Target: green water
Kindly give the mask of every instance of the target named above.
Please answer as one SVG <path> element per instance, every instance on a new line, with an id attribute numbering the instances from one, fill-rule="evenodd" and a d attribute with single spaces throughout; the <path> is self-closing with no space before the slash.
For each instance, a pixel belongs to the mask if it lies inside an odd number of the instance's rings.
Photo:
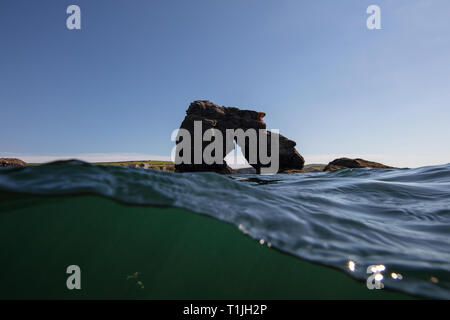
<path id="1" fill-rule="evenodd" d="M 83 195 L 75 196 L 41 197 L 4 193 L 0 197 L 0 241 L 2 248 L 0 252 L 0 299 L 242 299 L 399 299 L 412 298 L 407 295 L 386 290 L 368 290 L 365 283 L 356 281 L 343 272 L 332 268 L 310 263 L 260 244 L 253 239 L 244 235 L 233 225 L 181 209 L 129 206 L 102 197 Z M 66 286 L 66 267 L 74 264 L 81 267 L 81 290 L 68 290 Z"/>

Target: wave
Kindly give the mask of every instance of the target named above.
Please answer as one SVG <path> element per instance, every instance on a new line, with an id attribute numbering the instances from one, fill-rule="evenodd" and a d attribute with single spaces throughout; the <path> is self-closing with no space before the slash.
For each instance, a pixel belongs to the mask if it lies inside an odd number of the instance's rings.
<path id="1" fill-rule="evenodd" d="M 269 176 L 253 175 L 235 175 L 225 176 L 212 173 L 176 173 L 146 169 L 112 166 L 95 165 L 73 160 L 19 168 L 0 169 L 0 190 L 12 193 L 48 196 L 90 194 L 100 195 L 129 205 L 163 206 L 183 208 L 234 224 L 243 232 L 264 244 L 301 258 L 341 269 L 357 279 L 365 281 L 370 274 L 366 272 L 369 265 L 383 265 L 385 269 L 383 283 L 385 287 L 425 297 L 449 299 L 450 293 L 450 165 L 424 167 L 415 169 L 345 169 L 333 172 L 298 174 L 281 174 Z"/>

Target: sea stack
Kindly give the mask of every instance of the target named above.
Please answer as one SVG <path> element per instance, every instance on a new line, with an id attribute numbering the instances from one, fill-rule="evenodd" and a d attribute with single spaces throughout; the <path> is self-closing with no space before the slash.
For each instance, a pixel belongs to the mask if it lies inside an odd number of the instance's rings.
<path id="1" fill-rule="evenodd" d="M 207 165 L 202 158 L 201 163 L 194 163 L 194 121 L 201 121 L 201 134 L 202 138 L 205 131 L 212 128 L 217 129 L 221 132 L 223 137 L 226 137 L 226 130 L 231 129 L 236 130 L 241 129 L 246 132 L 249 129 L 255 129 L 258 133 L 261 128 L 265 132 L 268 149 L 270 151 L 271 137 L 272 134 L 278 134 L 266 130 L 266 125 L 263 119 L 266 113 L 249 110 L 244 110 L 234 107 L 229 107 L 219 106 L 207 100 L 199 100 L 191 103 L 187 111 L 180 128 L 189 131 L 191 138 L 191 162 L 178 164 L 176 157 L 175 172 L 185 172 L 208 171 L 224 174 L 229 174 L 234 172 L 223 159 L 223 164 L 215 163 Z M 279 167 L 278 172 L 295 169 L 300 170 L 304 167 L 304 158 L 295 150 L 296 143 L 279 134 Z M 243 144 L 238 140 L 235 139 L 250 165 L 255 168 L 257 173 L 261 173 L 261 168 L 268 167 L 262 163 L 258 154 L 256 163 L 250 162 L 249 148 L 248 143 Z M 234 149 L 234 145 L 227 145 L 224 141 L 223 146 L 223 155 L 224 157 Z M 203 151 L 209 143 L 208 141 L 203 141 L 201 150 Z M 178 138 L 177 147 L 181 141 Z M 257 136 L 259 146 L 259 135 L 258 138 Z"/>

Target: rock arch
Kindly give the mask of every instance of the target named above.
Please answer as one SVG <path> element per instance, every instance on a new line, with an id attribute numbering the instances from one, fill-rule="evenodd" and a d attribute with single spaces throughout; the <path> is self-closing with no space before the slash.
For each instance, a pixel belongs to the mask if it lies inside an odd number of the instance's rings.
<path id="1" fill-rule="evenodd" d="M 242 110 L 238 108 L 219 106 L 207 100 L 197 100 L 190 104 L 180 128 L 189 131 L 191 137 L 194 137 L 194 121 L 201 121 L 202 125 L 202 136 L 205 131 L 211 128 L 220 130 L 223 136 L 226 137 L 226 129 L 241 129 L 245 131 L 251 128 L 257 130 L 262 129 L 266 129 L 266 125 L 263 119 L 266 113 L 249 110 Z M 290 170 L 301 170 L 304 165 L 304 158 L 295 150 L 296 143 L 279 134 L 279 172 Z M 194 164 L 194 139 L 191 139 L 191 159 L 190 163 L 181 163 L 175 165 L 175 171 L 180 172 L 211 171 L 224 174 L 234 173 L 223 159 L 223 164 L 216 163 L 209 165 L 203 162 L 199 164 Z M 251 163 L 249 160 L 249 154 L 248 143 L 243 144 L 237 141 L 239 146 L 248 162 L 255 168 L 258 173 L 265 166 L 259 161 L 259 155 L 257 163 Z M 223 151 L 224 158 L 234 147 L 227 146 L 224 142 Z M 266 130 L 268 145 L 270 151 L 270 135 L 275 133 Z M 203 141 L 202 152 L 209 143 Z M 176 162 L 177 160 L 178 152 L 176 152 Z M 177 147 L 180 142 L 178 138 Z"/>

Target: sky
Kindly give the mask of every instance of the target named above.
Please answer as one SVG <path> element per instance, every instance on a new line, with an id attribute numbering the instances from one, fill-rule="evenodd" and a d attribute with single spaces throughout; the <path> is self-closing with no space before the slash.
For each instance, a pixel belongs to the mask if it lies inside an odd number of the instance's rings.
<path id="1" fill-rule="evenodd" d="M 361 157 L 391 165 L 413 167 L 450 163 L 450 80 L 450 0 L 316 0 L 312 1 L 286 0 L 94 0 L 1 0 L 0 8 L 0 157 L 18 157 L 31 162 L 49 161 L 58 158 L 77 158 L 90 161 L 162 159 L 170 157 L 174 144 L 171 133 L 180 126 L 190 102 L 203 98 L 217 104 L 266 112 L 267 129 L 279 129 L 280 133 L 297 142 L 297 150 L 305 157 L 306 163 L 326 163 L 340 156 Z M 73 3 L 81 8 L 81 30 L 68 30 L 66 8 Z M 373 3 L 381 8 L 381 30 L 368 30 L 366 8 Z"/>

